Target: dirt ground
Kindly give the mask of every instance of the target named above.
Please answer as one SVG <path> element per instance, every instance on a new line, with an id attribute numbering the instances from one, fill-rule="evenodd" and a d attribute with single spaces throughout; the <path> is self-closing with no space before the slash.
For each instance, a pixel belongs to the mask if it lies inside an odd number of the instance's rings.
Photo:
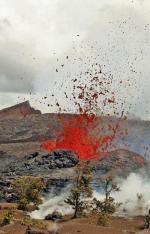
<path id="1" fill-rule="evenodd" d="M 79 233 L 84 234 L 125 234 L 142 233 L 140 234 L 149 233 L 147 232 L 141 232 L 140 229 L 143 224 L 143 217 L 127 218 L 116 217 L 112 217 L 109 223 L 108 227 L 104 227 L 96 225 L 95 219 L 89 218 L 85 218 L 73 220 L 70 220 L 62 223 L 60 227 L 60 234 L 75 234 Z"/>
<path id="2" fill-rule="evenodd" d="M 39 222 L 38 227 L 34 227 L 35 223 L 31 220 L 30 222 L 32 230 L 39 231 L 45 234 L 51 233 L 52 234 L 56 234 L 56 232 L 48 232 L 48 230 L 53 230 L 56 231 L 57 229 L 59 234 L 114 234 L 143 234 L 150 233 L 150 231 L 141 230 L 142 225 L 143 227 L 144 221 L 144 217 L 134 217 L 130 218 L 118 217 L 111 217 L 108 227 L 104 227 L 96 225 L 96 218 L 92 216 L 90 217 L 74 219 L 71 219 L 71 217 L 65 217 L 63 221 L 59 223 L 53 223 L 49 221 L 43 221 L 45 220 L 37 221 L 35 219 L 35 222 Z M 27 228 L 29 223 L 23 222 L 21 221 L 24 219 L 25 215 L 22 211 L 15 210 L 14 215 L 13 222 L 12 220 L 11 224 L 0 227 L 0 233 L 7 234 L 25 234 Z M 9 207 L 10 206 L 6 203 L 7 204 L 0 205 L 0 219 L 1 219 Z"/>
<path id="3" fill-rule="evenodd" d="M 71 220 L 63 222 L 62 223 L 57 225 L 58 227 L 58 233 L 61 234 L 111 234 L 143 234 L 150 233 L 150 231 L 140 231 L 139 228 L 140 224 L 142 224 L 142 220 L 141 218 L 127 219 L 117 218 L 113 218 L 110 223 L 111 224 L 107 227 L 101 227 L 91 223 L 89 219 L 81 219 Z M 0 228 L 0 233 L 15 234 L 25 234 L 26 229 L 27 227 L 18 223 L 16 220 L 15 222 L 2 228 Z M 40 229 L 33 229 L 35 230 L 43 232 L 43 234 L 48 234 L 48 231 Z M 55 234 L 55 232 L 51 232 Z"/>

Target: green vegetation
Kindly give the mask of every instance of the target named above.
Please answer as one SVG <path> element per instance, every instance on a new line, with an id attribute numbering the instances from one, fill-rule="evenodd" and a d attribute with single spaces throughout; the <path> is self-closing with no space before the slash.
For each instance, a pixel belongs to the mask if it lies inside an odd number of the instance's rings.
<path id="1" fill-rule="evenodd" d="M 42 179 L 38 177 L 23 176 L 25 177 L 20 177 L 15 180 L 12 185 L 13 192 L 18 196 L 19 202 L 18 208 L 25 211 L 33 210 L 38 209 L 38 206 L 42 203 L 41 194 L 44 188 L 44 184 Z"/>
<path id="2" fill-rule="evenodd" d="M 3 216 L 0 221 L 0 226 L 4 226 L 10 224 L 14 217 L 14 209 L 7 209 L 9 210 L 5 210 Z"/>
<path id="3" fill-rule="evenodd" d="M 12 211 L 11 209 L 7 211 L 4 216 L 3 221 L 3 225 L 5 225 L 10 224 L 14 216 L 13 209 Z"/>
<path id="4" fill-rule="evenodd" d="M 104 197 L 104 199 L 103 200 L 99 200 L 95 198 L 93 200 L 93 212 L 97 214 L 98 216 L 98 225 L 103 225 L 103 226 L 107 225 L 109 218 L 109 216 L 113 214 L 120 205 L 120 204 L 115 202 L 114 198 L 111 196 L 112 192 L 117 192 L 119 191 L 119 187 L 117 185 L 113 180 L 110 176 L 102 179 L 100 179 L 100 185 L 103 191 Z"/>
<path id="5" fill-rule="evenodd" d="M 107 225 L 110 215 L 112 215 L 116 210 L 119 206 L 120 204 L 115 202 L 114 198 L 112 196 L 112 192 L 118 192 L 119 188 L 115 182 L 113 181 L 112 177 L 102 177 L 102 178 L 98 180 L 100 186 L 103 191 L 104 197 L 103 201 L 96 198 L 94 198 L 91 202 L 91 200 L 93 193 L 92 183 L 93 179 L 92 170 L 90 163 L 91 162 L 80 162 L 76 168 L 75 172 L 75 176 L 73 178 L 72 183 L 72 187 L 70 191 L 70 195 L 68 197 L 65 201 L 68 204 L 73 207 L 74 213 L 73 218 L 79 217 L 85 213 L 89 212 L 90 213 L 91 211 L 98 216 L 98 219 L 97 224 L 99 225 L 103 225 L 103 226 Z"/>
<path id="6" fill-rule="evenodd" d="M 81 216 L 85 210 L 88 210 L 89 206 L 88 198 L 91 198 L 93 193 L 93 189 L 92 188 L 91 183 L 93 179 L 91 166 L 89 161 L 85 162 L 80 162 L 77 166 L 75 171 L 75 175 L 72 181 L 72 186 L 69 197 L 65 200 L 66 203 L 72 206 L 74 213 L 73 217 L 75 218 Z"/>
<path id="7" fill-rule="evenodd" d="M 30 216 L 26 215 L 25 215 L 21 221 L 20 223 L 21 225 L 26 226 L 32 228 L 45 229 L 46 231 L 47 227 L 47 224 L 42 221 L 44 220 L 36 220 L 31 218 Z"/>

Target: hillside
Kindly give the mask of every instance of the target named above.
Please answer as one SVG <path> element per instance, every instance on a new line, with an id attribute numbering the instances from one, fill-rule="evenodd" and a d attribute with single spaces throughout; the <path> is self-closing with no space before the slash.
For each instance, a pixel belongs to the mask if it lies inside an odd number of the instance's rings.
<path id="1" fill-rule="evenodd" d="M 40 146 L 44 140 L 57 140 L 57 133 L 63 134 L 64 123 L 68 123 L 78 115 L 70 114 L 58 114 L 52 113 L 46 114 L 42 114 L 38 111 L 33 109 L 28 102 L 25 102 L 9 108 L 0 111 L 0 158 L 2 154 L 3 155 L 14 156 L 22 157 L 33 152 L 41 150 Z M 116 149 L 121 148 L 131 151 L 135 152 L 145 157 L 149 157 L 150 149 L 150 122 L 148 121 L 124 119 L 120 120 L 114 117 L 107 117 L 103 116 L 101 117 L 97 117 L 92 125 L 96 125 L 95 131 L 95 135 L 100 136 L 107 135 L 111 135 L 113 127 L 117 124 L 119 125 L 114 138 L 111 145 L 106 151 L 112 151 Z M 26 115 L 22 115 L 20 112 L 20 107 L 26 109 Z"/>
<path id="2" fill-rule="evenodd" d="M 25 117 L 32 114 L 40 114 L 42 113 L 38 110 L 35 110 L 35 109 L 31 107 L 29 101 L 25 101 L 25 102 L 17 104 L 11 107 L 6 108 L 2 110 L 0 110 L 0 119 L 7 119 L 5 118 L 9 119 L 14 118 Z"/>
<path id="3" fill-rule="evenodd" d="M 105 157 L 99 160 L 95 161 L 95 165 L 94 167 L 95 171 L 104 174 L 110 173 L 112 175 L 119 175 L 123 176 L 127 175 L 132 172 L 137 172 L 142 169 L 148 169 L 149 165 L 149 162 L 140 155 L 134 152 L 122 149 L 118 149 L 118 150 L 113 151 L 106 154 Z"/>

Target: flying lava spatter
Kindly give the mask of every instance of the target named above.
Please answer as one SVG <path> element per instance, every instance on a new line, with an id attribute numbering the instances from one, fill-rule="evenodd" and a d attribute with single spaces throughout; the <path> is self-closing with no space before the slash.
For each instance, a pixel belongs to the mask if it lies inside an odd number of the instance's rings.
<path id="1" fill-rule="evenodd" d="M 102 157 L 104 151 L 108 150 L 116 136 L 117 129 L 119 128 L 119 122 L 112 125 L 109 122 L 109 134 L 100 135 L 96 134 L 97 128 L 97 117 L 96 113 L 99 108 L 100 101 L 104 107 L 107 105 L 114 105 L 115 109 L 115 98 L 114 93 L 111 92 L 109 88 L 110 88 L 112 80 L 112 76 L 106 77 L 102 72 L 100 65 L 96 64 L 96 73 L 94 67 L 94 74 L 92 74 L 92 71 L 87 71 L 83 74 L 87 76 L 87 83 L 83 83 L 78 79 L 72 79 L 72 84 L 73 90 L 72 95 L 72 99 L 77 110 L 78 114 L 74 116 L 66 121 L 62 114 L 59 119 L 63 127 L 63 131 L 56 133 L 56 140 L 47 140 L 42 143 L 41 146 L 43 150 L 49 151 L 61 149 L 69 150 L 73 151 L 78 155 L 80 159 L 87 159 L 87 160 L 95 158 Z M 59 108 L 60 106 L 57 100 L 56 104 Z M 66 91 L 64 95 L 67 95 Z"/>

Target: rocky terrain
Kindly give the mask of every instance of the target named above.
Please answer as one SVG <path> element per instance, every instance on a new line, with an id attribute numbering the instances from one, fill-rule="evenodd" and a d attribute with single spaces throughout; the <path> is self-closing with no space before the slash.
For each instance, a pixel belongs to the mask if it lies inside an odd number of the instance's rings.
<path id="1" fill-rule="evenodd" d="M 14 201 L 16 199 L 15 198 L 11 192 L 10 188 L 12 180 L 19 176 L 39 176 L 43 178 L 45 182 L 46 187 L 45 189 L 45 193 L 47 193 L 51 191 L 51 189 L 56 190 L 53 192 L 56 192 L 67 185 L 70 178 L 73 173 L 73 169 L 72 171 L 71 168 L 75 167 L 79 161 L 77 156 L 72 152 L 68 151 L 55 151 L 50 153 L 40 152 L 35 152 L 31 154 L 26 156 L 22 159 L 11 158 L 10 162 L 7 157 L 7 159 L 3 161 L 1 159 L 0 176 L 0 180 L 1 198 L 4 200 L 10 201 Z"/>
<path id="2" fill-rule="evenodd" d="M 149 171 L 149 165 L 150 167 L 149 160 L 148 162 L 145 158 L 138 154 L 137 153 L 122 149 L 118 149 L 118 150 L 113 151 L 106 154 L 105 157 L 99 160 L 95 161 L 94 166 L 95 171 L 96 171 L 97 174 L 98 172 L 104 174 L 110 173 L 112 175 L 128 176 L 131 172 L 138 172 L 143 169 Z"/>
<path id="3" fill-rule="evenodd" d="M 56 151 L 48 153 L 42 152 L 35 152 L 31 154 L 26 156 L 22 159 L 12 160 L 11 163 L 7 164 L 5 163 L 0 169 L 0 174 L 3 176 L 26 176 L 24 175 L 36 176 L 49 175 L 49 174 L 53 169 L 57 170 L 58 169 L 76 167 L 74 166 L 78 163 L 78 159 L 77 156 L 70 151 L 65 151 L 59 150 L 61 151 Z"/>
<path id="4" fill-rule="evenodd" d="M 1 160 L 0 175 L 6 177 L 30 175 L 37 176 L 37 175 L 44 176 L 52 174 L 59 170 L 60 171 L 63 169 L 72 168 L 77 165 L 79 160 L 77 155 L 70 151 L 62 150 L 59 150 L 48 153 L 44 152 L 35 152 L 24 157 L 20 159 L 16 159 L 15 157 L 11 157 L 11 159 L 5 158 L 5 154 L 3 157 L 3 160 Z M 149 162 L 140 155 L 130 151 L 121 149 L 117 150 L 107 153 L 102 159 L 92 160 L 93 168 L 97 173 L 99 171 L 104 174 L 108 173 L 115 174 L 123 174 L 124 170 L 124 175 L 128 174 L 132 172 L 135 172 L 141 169 L 145 169 L 149 166 Z"/>
<path id="5" fill-rule="evenodd" d="M 12 180 L 19 176 L 26 176 L 24 175 L 33 176 L 40 176 L 44 179 L 46 187 L 44 192 L 49 193 L 52 191 L 57 194 L 58 193 L 69 184 L 72 177 L 74 173 L 74 168 L 78 163 L 79 159 L 74 153 L 70 151 L 59 150 L 52 152 L 48 153 L 44 152 L 35 152 L 24 157 L 20 159 L 14 157 L 10 160 L 6 159 L 1 161 L 0 174 L 0 182 L 1 198 L 9 202 L 15 201 L 15 196 L 11 192 L 10 188 Z M 118 150 L 107 153 L 104 158 L 92 161 L 93 169 L 94 174 L 96 178 L 100 175 L 105 174 L 110 174 L 116 176 L 128 176 L 132 172 L 138 172 L 143 169 L 149 171 L 149 162 L 147 161 L 141 156 L 133 152 L 125 150 Z"/>
<path id="6" fill-rule="evenodd" d="M 42 176 L 45 180 L 46 188 L 45 192 L 49 192 L 54 187 L 56 188 L 56 192 L 60 189 L 67 185 L 70 178 L 73 174 L 74 168 L 78 162 L 78 157 L 73 152 L 60 149 L 53 152 L 44 152 L 41 148 L 41 143 L 46 140 L 55 140 L 57 131 L 63 132 L 63 125 L 59 118 L 63 118 L 64 121 L 68 121 L 75 116 L 71 114 L 41 114 L 41 112 L 33 109 L 28 102 L 26 102 L 0 111 L 0 181 L 1 197 L 6 200 L 9 201 L 13 200 L 9 190 L 9 186 L 11 182 L 16 176 L 29 175 L 37 176 L 38 175 Z M 105 157 L 92 161 L 94 170 L 97 175 L 106 173 L 110 173 L 116 175 L 121 174 L 125 176 L 134 171 L 138 171 L 142 169 L 146 170 L 149 166 L 149 161 L 147 160 L 148 150 L 147 145 L 149 144 L 150 132 L 150 123 L 145 121 L 137 120 L 120 120 L 119 125 L 119 129 L 116 135 L 114 142 L 118 150 L 111 150 L 107 153 L 105 153 Z M 97 123 L 96 134 L 106 134 L 102 129 L 113 123 L 118 122 L 118 119 L 110 117 L 99 117 L 96 119 Z M 129 134 L 122 134 L 125 130 Z"/>

